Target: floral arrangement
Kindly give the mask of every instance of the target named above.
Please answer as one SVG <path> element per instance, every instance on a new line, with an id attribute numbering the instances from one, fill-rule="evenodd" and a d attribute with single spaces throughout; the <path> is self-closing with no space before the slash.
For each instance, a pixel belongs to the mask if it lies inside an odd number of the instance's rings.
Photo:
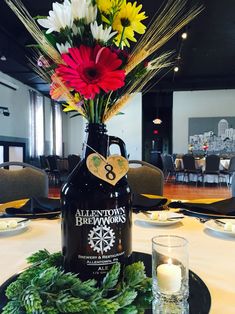
<path id="1" fill-rule="evenodd" d="M 147 16 L 142 10 L 142 5 L 124 0 L 65 0 L 61 2 L 54 2 L 48 16 L 32 18 L 20 0 L 5 0 L 20 19 L 37 42 L 35 49 L 35 60 L 31 60 L 33 68 L 42 78 L 50 83 L 50 95 L 54 100 L 63 102 L 65 111 L 75 111 L 92 123 L 104 123 L 119 112 L 136 92 L 146 92 L 147 84 L 160 70 L 173 65 L 173 56 L 172 52 L 163 53 L 157 56 L 156 52 L 176 33 L 201 12 L 202 7 L 198 6 L 186 11 L 187 0 L 170 0 L 154 18 L 148 28 L 144 25 Z M 135 43 L 134 48 L 130 46 Z"/>
<path id="2" fill-rule="evenodd" d="M 208 150 L 209 146 L 207 142 L 204 142 L 202 146 L 203 151 L 206 152 Z"/>

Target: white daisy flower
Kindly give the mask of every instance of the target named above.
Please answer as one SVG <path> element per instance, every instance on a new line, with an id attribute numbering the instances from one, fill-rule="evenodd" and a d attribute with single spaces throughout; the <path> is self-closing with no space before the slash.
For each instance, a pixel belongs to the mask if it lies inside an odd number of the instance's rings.
<path id="1" fill-rule="evenodd" d="M 97 12 L 97 6 L 90 5 L 88 8 L 85 19 L 85 24 L 87 24 L 87 25 L 95 21 L 96 20 Z"/>
<path id="2" fill-rule="evenodd" d="M 83 19 L 85 24 L 89 24 L 94 21 L 95 21 L 97 14 L 97 5 L 93 6 L 90 0 L 71 0 L 71 4 L 73 19 L 75 20 L 79 20 Z"/>
<path id="3" fill-rule="evenodd" d="M 49 15 L 47 18 L 43 19 L 38 19 L 37 22 L 43 27 L 48 29 L 45 33 L 59 32 L 67 27 L 71 28 L 73 23 L 73 21 L 70 2 L 68 0 L 64 0 L 66 1 L 62 4 L 55 2 L 52 6 L 52 10 L 49 11 Z"/>
<path id="4" fill-rule="evenodd" d="M 56 43 L 56 46 L 59 51 L 61 54 L 64 53 L 68 53 L 69 48 L 71 48 L 71 46 L 69 42 L 64 43 L 66 44 L 62 44 Z"/>
<path id="5" fill-rule="evenodd" d="M 91 31 L 92 35 L 95 40 L 100 41 L 105 43 L 117 33 L 116 31 L 114 32 L 110 32 L 112 31 L 112 27 L 104 28 L 102 24 L 98 26 L 97 21 L 94 21 L 96 22 L 90 24 Z"/>

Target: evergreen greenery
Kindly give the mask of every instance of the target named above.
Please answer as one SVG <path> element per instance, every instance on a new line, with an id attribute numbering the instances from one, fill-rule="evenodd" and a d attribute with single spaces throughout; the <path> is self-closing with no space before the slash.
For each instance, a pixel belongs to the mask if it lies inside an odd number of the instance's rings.
<path id="1" fill-rule="evenodd" d="M 27 259 L 30 265 L 28 269 L 19 275 L 16 280 L 9 285 L 6 290 L 6 295 L 9 300 L 3 310 L 2 314 L 61 314 L 70 313 L 93 314 L 138 314 L 143 313 L 145 308 L 150 306 L 152 299 L 152 294 L 151 289 L 152 283 L 150 278 L 146 277 L 144 263 L 138 262 L 126 266 L 121 274 L 120 263 L 114 264 L 99 286 L 94 278 L 86 281 L 81 281 L 76 274 L 64 272 L 62 266 L 62 257 L 61 253 L 50 254 L 47 250 L 40 250 Z"/>

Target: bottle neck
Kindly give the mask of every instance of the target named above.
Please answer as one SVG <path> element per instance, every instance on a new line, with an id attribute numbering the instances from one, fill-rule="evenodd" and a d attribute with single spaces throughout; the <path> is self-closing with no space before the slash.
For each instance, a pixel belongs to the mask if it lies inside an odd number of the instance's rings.
<path id="1" fill-rule="evenodd" d="M 83 158 L 87 158 L 90 154 L 98 152 L 100 154 L 106 158 L 108 153 L 109 146 L 108 145 L 108 138 L 106 126 L 105 124 L 93 123 L 88 123 L 85 130 L 86 134 L 86 138 L 83 149 Z"/>

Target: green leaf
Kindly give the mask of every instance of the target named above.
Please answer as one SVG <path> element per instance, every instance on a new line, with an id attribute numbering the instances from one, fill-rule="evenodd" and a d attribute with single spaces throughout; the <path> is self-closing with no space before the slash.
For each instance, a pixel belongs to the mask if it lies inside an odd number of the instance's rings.
<path id="1" fill-rule="evenodd" d="M 45 306 L 47 307 L 43 307 L 43 313 L 46 314 L 59 314 L 58 308 L 57 310 L 55 307 L 49 306 Z"/>
<path id="2" fill-rule="evenodd" d="M 119 308 L 119 304 L 116 302 L 110 299 L 106 299 L 102 298 L 104 299 L 99 299 L 96 303 L 96 312 L 94 313 L 105 314 L 111 314 L 116 313 Z"/>
<path id="3" fill-rule="evenodd" d="M 114 288 L 117 284 L 119 278 L 120 272 L 120 263 L 115 263 L 110 270 L 106 275 L 103 280 L 102 284 L 102 288 L 105 290 L 108 290 Z"/>
<path id="4" fill-rule="evenodd" d="M 61 292 L 60 294 L 59 292 L 58 298 L 56 301 L 56 305 L 59 311 L 63 313 L 78 313 L 83 311 L 87 309 L 89 309 L 89 303 L 80 298 L 77 298 L 73 297 L 68 293 Z"/>
<path id="5" fill-rule="evenodd" d="M 120 308 L 122 308 L 126 306 L 131 304 L 133 302 L 137 295 L 137 292 L 135 290 L 127 289 L 128 290 L 124 290 L 124 292 L 119 296 L 115 299 L 115 303 L 116 302 L 118 303 Z"/>
<path id="6" fill-rule="evenodd" d="M 20 280 L 18 280 L 13 282 L 7 287 L 6 291 L 6 295 L 8 299 L 15 299 L 19 297 L 19 296 L 27 285 L 24 281 Z"/>
<path id="7" fill-rule="evenodd" d="M 51 265 L 49 266 L 55 266 L 59 267 L 62 266 L 63 262 L 63 257 L 61 253 L 62 252 L 55 252 L 57 253 L 50 254 L 48 258 L 47 259 L 47 263 Z"/>
<path id="8" fill-rule="evenodd" d="M 34 313 L 43 313 L 42 310 L 42 300 L 39 293 L 37 289 L 36 289 L 32 286 L 30 286 L 23 292 L 22 297 L 22 301 L 27 313 L 33 314 Z"/>
<path id="9" fill-rule="evenodd" d="M 88 280 L 84 282 L 80 282 L 82 281 L 76 283 L 72 286 L 71 291 L 72 295 L 76 297 L 80 297 L 86 299 L 93 296 L 93 295 L 98 293 L 99 291 L 99 289 L 94 286 L 97 284 L 96 280 L 92 279 L 93 280 Z"/>
<path id="10" fill-rule="evenodd" d="M 77 113 L 69 117 L 72 118 L 73 118 L 77 116 L 83 116 L 79 113 Z"/>
<path id="11" fill-rule="evenodd" d="M 144 262 L 139 261 L 139 262 L 134 263 L 125 267 L 124 272 L 124 280 L 128 286 L 129 285 L 130 287 L 134 287 L 141 283 L 146 277 L 145 271 L 145 267 L 143 263 Z"/>
<path id="12" fill-rule="evenodd" d="M 148 278 L 146 278 L 137 286 L 137 290 L 143 292 L 147 292 L 152 291 L 152 278 L 146 277 Z"/>
<path id="13" fill-rule="evenodd" d="M 18 279 L 23 281 L 28 285 L 33 278 L 37 276 L 41 272 L 41 268 L 39 267 L 30 267 L 30 268 L 23 272 L 19 275 Z"/>
<path id="14" fill-rule="evenodd" d="M 33 286 L 40 288 L 40 287 L 44 286 L 48 288 L 52 283 L 54 283 L 55 278 L 58 274 L 58 269 L 55 267 L 51 267 L 47 269 L 46 269 L 39 274 L 38 276 L 33 278 L 31 282 Z"/>
<path id="15" fill-rule="evenodd" d="M 16 300 L 12 300 L 14 301 L 9 301 L 3 309 L 3 310 L 2 314 L 23 314 L 22 307 L 21 309 L 20 302 Z"/>
<path id="16" fill-rule="evenodd" d="M 125 307 L 118 311 L 117 314 L 138 314 L 139 312 L 136 306 L 134 305 L 129 305 Z"/>
<path id="17" fill-rule="evenodd" d="M 57 278 L 55 278 L 54 287 L 60 289 L 58 290 L 69 289 L 72 288 L 70 287 L 77 283 L 80 284 L 81 284 L 81 280 L 76 276 L 78 275 L 68 272 L 69 273 L 65 273 L 61 271 L 60 273 L 59 271 Z"/>
<path id="18" fill-rule="evenodd" d="M 46 259 L 50 256 L 50 254 L 45 248 L 44 250 L 40 250 L 33 254 L 27 258 L 27 262 L 33 264 L 33 263 L 37 263 L 42 261 Z"/>

